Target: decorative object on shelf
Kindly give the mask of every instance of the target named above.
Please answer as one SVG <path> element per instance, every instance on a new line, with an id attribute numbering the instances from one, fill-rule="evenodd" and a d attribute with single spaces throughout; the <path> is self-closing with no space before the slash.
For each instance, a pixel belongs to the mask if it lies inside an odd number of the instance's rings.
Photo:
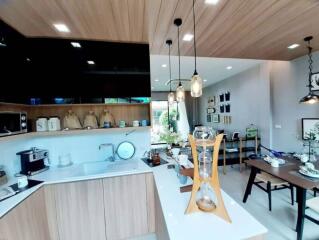
<path id="1" fill-rule="evenodd" d="M 314 88 L 312 80 L 313 73 L 312 72 L 312 66 L 313 62 L 312 55 L 312 48 L 310 45 L 310 41 L 314 38 L 311 36 L 307 36 L 309 37 L 304 38 L 304 41 L 308 43 L 308 47 L 307 45 L 308 51 L 308 55 L 309 61 L 308 59 L 309 65 L 308 83 L 307 87 L 309 88 L 309 93 L 298 102 L 300 103 L 304 103 L 311 104 L 318 103 L 319 101 L 319 96 L 314 93 L 312 89 Z"/>
<path id="2" fill-rule="evenodd" d="M 79 119 L 77 115 L 71 110 L 69 110 L 67 114 L 65 116 L 63 120 L 63 125 L 64 129 L 81 129 L 82 127 Z"/>
<path id="3" fill-rule="evenodd" d="M 220 115 L 218 114 L 212 114 L 212 122 L 215 123 L 219 123 L 220 121 Z"/>
<path id="4" fill-rule="evenodd" d="M 225 101 L 230 101 L 230 93 L 228 90 L 225 94 Z"/>
<path id="5" fill-rule="evenodd" d="M 194 73 L 191 79 L 191 96 L 194 97 L 198 97 L 202 96 L 203 81 L 202 80 L 197 71 L 197 61 L 196 42 L 196 27 L 195 8 L 195 0 L 193 0 L 193 19 L 194 35 L 193 39 L 194 47 L 194 58 L 195 66 Z"/>
<path id="6" fill-rule="evenodd" d="M 319 141 L 319 118 L 302 118 L 302 139 L 304 140 L 308 140 Z"/>
<path id="7" fill-rule="evenodd" d="M 120 120 L 119 123 L 119 128 L 125 128 L 126 126 L 126 122 L 124 120 Z"/>
<path id="8" fill-rule="evenodd" d="M 148 126 L 149 122 L 148 120 L 144 119 L 141 121 L 141 126 L 145 127 Z"/>
<path id="9" fill-rule="evenodd" d="M 216 103 L 215 96 L 211 97 L 209 97 L 208 100 L 208 108 L 212 108 L 215 107 Z"/>
<path id="10" fill-rule="evenodd" d="M 224 102 L 224 93 L 220 94 L 219 95 L 219 102 Z"/>
<path id="11" fill-rule="evenodd" d="M 216 112 L 216 109 L 214 108 L 207 108 L 207 114 L 211 114 Z"/>
<path id="12" fill-rule="evenodd" d="M 171 50 L 172 40 L 170 39 L 169 38 L 166 42 L 167 46 L 168 44 L 169 50 L 169 83 L 170 91 L 168 95 L 168 103 L 170 106 L 174 103 L 175 99 L 175 95 L 173 91 L 172 93 L 171 82 L 172 78 L 171 77 Z"/>
<path id="13" fill-rule="evenodd" d="M 61 129 L 61 125 L 60 118 L 57 116 L 51 116 L 48 121 L 48 130 L 51 131 L 60 131 Z"/>
<path id="14" fill-rule="evenodd" d="M 99 124 L 100 122 L 100 127 L 102 128 L 106 128 L 115 127 L 115 121 L 114 116 L 108 111 L 110 110 L 105 109 L 104 110 L 101 114 L 99 120 L 100 118 Z"/>
<path id="15" fill-rule="evenodd" d="M 45 117 L 38 117 L 36 121 L 36 131 L 39 132 L 43 132 L 48 131 L 48 119 Z"/>
<path id="16" fill-rule="evenodd" d="M 225 108 L 224 104 L 223 104 L 219 106 L 220 108 L 220 113 L 224 113 L 225 112 Z"/>
<path id="17" fill-rule="evenodd" d="M 135 120 L 132 122 L 132 126 L 135 127 L 139 127 L 140 124 L 138 120 Z"/>
<path id="18" fill-rule="evenodd" d="M 257 126 L 253 125 L 255 124 L 250 124 L 246 129 L 246 138 L 250 139 L 253 138 L 257 137 L 258 135 L 258 130 Z"/>
<path id="19" fill-rule="evenodd" d="M 98 125 L 97 118 L 93 111 L 89 111 L 87 115 L 85 116 L 84 123 L 84 128 L 89 129 L 94 129 L 98 128 Z"/>
<path id="20" fill-rule="evenodd" d="M 187 208 L 184 214 L 188 214 L 200 211 L 212 213 L 227 221 L 225 222 L 232 223 L 224 204 L 219 183 L 218 172 L 218 157 L 220 145 L 223 138 L 223 133 L 215 137 L 215 139 L 211 128 L 207 127 L 196 127 L 193 135 L 189 135 L 189 141 L 191 145 L 194 163 L 193 182 L 191 197 Z"/>
<path id="21" fill-rule="evenodd" d="M 225 105 L 225 111 L 226 113 L 230 113 L 230 108 L 231 110 L 230 105 L 229 103 Z"/>
<path id="22" fill-rule="evenodd" d="M 180 27 L 182 23 L 182 19 L 178 18 L 174 20 L 174 24 L 177 26 L 178 40 L 178 60 L 179 78 L 179 84 L 176 90 L 176 98 L 177 102 L 184 102 L 185 98 L 185 90 L 183 86 L 182 87 L 181 76 L 181 70 L 180 65 L 181 67 L 180 60 Z"/>

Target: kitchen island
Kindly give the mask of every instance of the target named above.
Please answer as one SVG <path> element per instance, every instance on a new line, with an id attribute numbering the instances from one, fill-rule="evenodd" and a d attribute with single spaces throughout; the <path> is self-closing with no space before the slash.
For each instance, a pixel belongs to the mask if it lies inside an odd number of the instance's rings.
<path id="1" fill-rule="evenodd" d="M 263 239 L 268 230 L 264 227 L 226 193 L 222 192 L 225 204 L 232 221 L 231 225 L 213 214 L 205 213 L 197 213 L 186 215 L 184 213 L 191 193 L 180 193 L 179 189 L 181 185 L 174 169 L 168 169 L 166 165 L 174 163 L 171 158 L 165 158 L 170 163 L 152 168 L 139 159 L 135 159 L 124 161 L 118 161 L 114 163 L 106 162 L 94 162 L 74 165 L 63 169 L 54 168 L 33 177 L 33 179 L 45 182 L 40 185 L 10 198 L 0 203 L 0 234 L 2 224 L 10 214 L 32 195 L 44 189 L 46 204 L 48 223 L 55 226 L 49 226 L 50 238 L 55 239 L 66 239 L 62 236 L 69 236 L 66 229 L 56 229 L 60 223 L 54 223 L 51 218 L 56 218 L 60 221 L 70 224 L 67 220 L 63 219 L 64 213 L 61 209 L 68 209 L 73 207 L 69 199 L 73 192 L 81 196 L 88 194 L 100 196 L 100 198 L 89 198 L 84 205 L 78 204 L 79 210 L 88 211 L 87 218 L 96 221 L 96 217 L 104 221 L 104 213 L 112 214 L 112 221 L 118 221 L 119 213 L 129 214 L 128 220 L 134 218 L 130 213 L 145 215 L 145 217 L 135 216 L 134 229 L 118 230 L 125 232 L 121 236 L 115 229 L 117 225 L 112 229 L 108 229 L 108 222 L 103 227 L 95 225 L 95 229 L 101 233 L 95 239 L 105 239 L 103 232 L 107 232 L 108 239 L 116 239 L 130 233 L 134 234 L 155 232 L 158 239 L 186 240 L 191 239 Z M 133 204 L 134 208 L 116 211 L 118 206 L 114 206 L 117 202 L 121 204 Z M 50 203 L 53 207 L 59 206 L 55 211 L 47 210 Z M 62 200 L 71 205 L 59 207 Z M 85 191 L 77 185 L 81 183 L 86 185 Z M 125 198 L 118 201 L 116 196 L 121 196 Z M 191 179 L 188 179 L 186 184 L 191 184 Z M 96 214 L 92 217 L 89 210 Z M 50 199 L 53 193 L 59 193 Z M 70 196 L 64 199 L 61 195 Z M 87 206 L 89 202 L 95 206 Z M 121 219 L 124 226 L 126 220 Z M 127 222 L 129 227 L 133 223 Z M 53 234 L 59 232 L 60 236 Z M 100 188 L 104 191 L 96 190 Z M 104 199 L 104 204 L 100 199 Z M 126 184 L 130 187 L 125 188 Z"/>

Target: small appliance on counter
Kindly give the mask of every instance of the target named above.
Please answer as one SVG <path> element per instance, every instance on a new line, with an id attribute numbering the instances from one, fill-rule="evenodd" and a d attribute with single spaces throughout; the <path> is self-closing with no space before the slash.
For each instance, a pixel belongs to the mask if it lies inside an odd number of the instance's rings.
<path id="1" fill-rule="evenodd" d="M 60 118 L 56 116 L 51 116 L 48 121 L 48 130 L 51 131 L 60 131 L 61 129 L 61 125 Z"/>
<path id="2" fill-rule="evenodd" d="M 4 166 L 0 165 L 0 186 L 6 184 L 8 181 L 6 173 L 4 170 Z"/>
<path id="3" fill-rule="evenodd" d="M 26 175 L 34 175 L 41 172 L 45 171 L 49 169 L 49 166 L 45 165 L 45 163 L 46 159 L 49 163 L 49 154 L 48 150 L 42 150 L 34 147 L 29 150 L 21 151 L 16 154 L 20 156 L 21 166 L 21 172 L 19 173 Z"/>
<path id="4" fill-rule="evenodd" d="M 14 112 L 4 111 L 0 111 L 0 137 L 2 136 L 6 136 L 16 134 L 26 133 L 27 131 L 27 114 L 24 112 Z"/>
<path id="5" fill-rule="evenodd" d="M 36 121 L 36 131 L 39 132 L 43 132 L 48 131 L 48 119 L 45 117 L 38 117 Z"/>

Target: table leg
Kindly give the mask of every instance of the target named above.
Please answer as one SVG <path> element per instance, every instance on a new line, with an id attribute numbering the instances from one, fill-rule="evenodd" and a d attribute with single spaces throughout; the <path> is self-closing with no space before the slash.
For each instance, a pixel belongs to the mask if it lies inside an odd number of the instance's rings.
<path id="1" fill-rule="evenodd" d="M 251 194 L 251 190 L 257 173 L 257 169 L 255 167 L 251 167 L 251 171 L 249 179 L 247 185 L 245 193 L 243 200 L 244 204 L 247 200 L 248 196 L 249 195 Z"/>
<path id="2" fill-rule="evenodd" d="M 306 194 L 307 190 L 303 188 L 299 187 L 297 187 L 297 191 L 298 207 L 298 215 L 296 228 L 297 234 L 297 240 L 302 240 L 303 231 L 304 225 L 305 207 L 306 199 Z"/>

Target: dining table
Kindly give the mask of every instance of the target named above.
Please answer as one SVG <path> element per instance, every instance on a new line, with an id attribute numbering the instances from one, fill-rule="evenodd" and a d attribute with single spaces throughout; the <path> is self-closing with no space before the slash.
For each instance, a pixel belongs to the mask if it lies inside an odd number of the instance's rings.
<path id="1" fill-rule="evenodd" d="M 297 196 L 298 215 L 296 224 L 297 240 L 302 240 L 304 224 L 306 205 L 306 196 L 307 190 L 313 190 L 319 187 L 319 179 L 310 178 L 299 173 L 299 167 L 304 164 L 298 159 L 294 157 L 282 157 L 286 162 L 278 167 L 272 167 L 269 163 L 262 159 L 247 160 L 246 164 L 251 167 L 251 171 L 245 192 L 243 202 L 246 203 L 248 197 L 251 193 L 252 187 L 255 181 L 256 174 L 261 172 L 265 172 L 273 176 L 283 180 L 291 184 L 296 188 Z M 315 162 L 314 164 L 317 170 L 319 168 L 319 163 Z"/>

